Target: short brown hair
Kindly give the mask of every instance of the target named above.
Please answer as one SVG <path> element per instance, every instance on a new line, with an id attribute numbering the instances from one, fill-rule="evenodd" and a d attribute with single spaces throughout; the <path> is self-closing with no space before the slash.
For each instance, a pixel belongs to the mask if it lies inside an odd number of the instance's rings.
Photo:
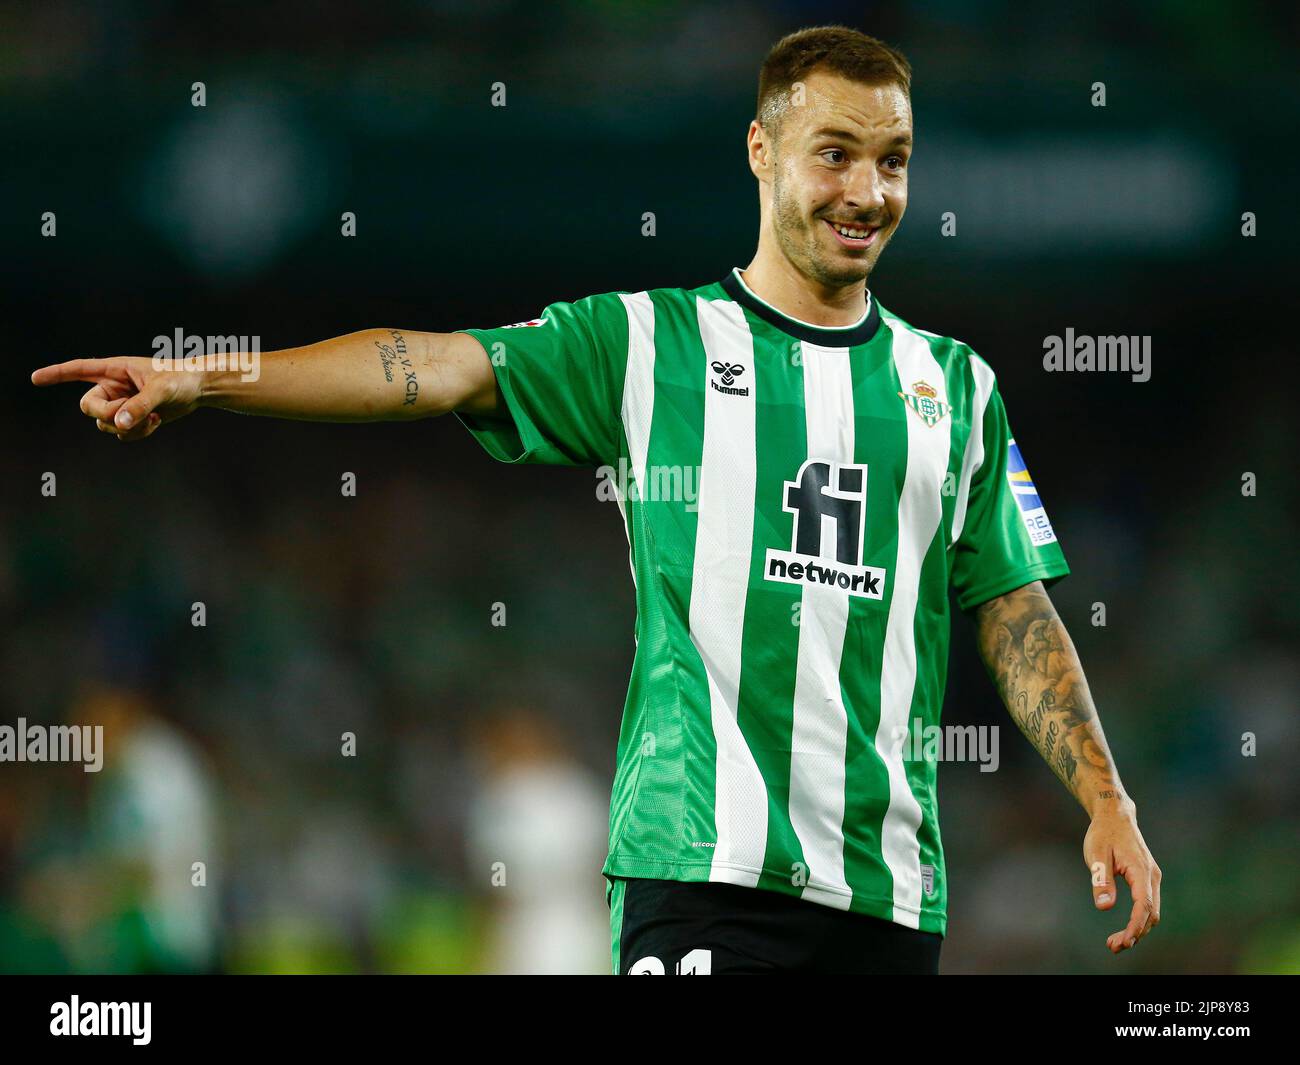
<path id="1" fill-rule="evenodd" d="M 783 37 L 770 51 L 761 66 L 756 113 L 757 120 L 774 135 L 794 84 L 803 81 L 813 71 L 824 71 L 869 85 L 897 84 L 910 100 L 911 67 L 901 53 L 878 39 L 844 26 L 823 26 L 804 29 Z"/>

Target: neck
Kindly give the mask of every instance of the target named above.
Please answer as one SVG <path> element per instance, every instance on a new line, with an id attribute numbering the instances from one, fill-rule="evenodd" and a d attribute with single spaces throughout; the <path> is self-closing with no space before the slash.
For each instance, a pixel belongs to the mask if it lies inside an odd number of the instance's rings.
<path id="1" fill-rule="evenodd" d="M 827 286 L 804 275 L 781 252 L 772 252 L 761 239 L 759 248 L 750 264 L 741 273 L 742 280 L 754 294 L 786 315 L 813 325 L 832 328 L 853 325 L 862 319 L 867 309 L 865 279 L 840 286 Z"/>

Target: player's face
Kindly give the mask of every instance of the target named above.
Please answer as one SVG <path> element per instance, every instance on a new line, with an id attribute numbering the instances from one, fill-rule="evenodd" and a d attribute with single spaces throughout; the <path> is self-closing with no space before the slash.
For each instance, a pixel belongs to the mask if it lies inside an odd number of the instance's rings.
<path id="1" fill-rule="evenodd" d="M 815 73 L 806 79 L 804 103 L 787 108 L 773 154 L 771 217 L 777 239 L 786 257 L 806 276 L 831 287 L 860 282 L 869 275 L 904 214 L 907 197 L 907 168 L 913 142 L 910 103 L 899 86 L 867 86 L 831 74 Z"/>

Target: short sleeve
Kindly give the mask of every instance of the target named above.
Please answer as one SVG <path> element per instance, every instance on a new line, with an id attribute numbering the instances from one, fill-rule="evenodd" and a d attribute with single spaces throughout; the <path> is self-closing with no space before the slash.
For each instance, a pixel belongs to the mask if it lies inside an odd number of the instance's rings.
<path id="1" fill-rule="evenodd" d="M 950 577 L 963 611 L 1039 579 L 1049 586 L 1070 572 L 1036 486 L 1030 476 L 1020 447 L 1013 437 L 1000 393 L 986 366 L 982 369 L 988 381 L 988 398 L 978 431 L 969 444 L 982 453 L 971 477 L 963 524 L 954 547 Z"/>
<path id="2" fill-rule="evenodd" d="M 459 330 L 478 339 L 488 355 L 507 407 L 501 418 L 484 418 L 461 414 L 457 415 L 490 455 L 504 462 L 579 465 L 614 464 L 620 451 L 622 390 L 626 367 L 628 336 L 627 313 L 618 292 L 550 304 L 537 319 L 499 328 Z"/>

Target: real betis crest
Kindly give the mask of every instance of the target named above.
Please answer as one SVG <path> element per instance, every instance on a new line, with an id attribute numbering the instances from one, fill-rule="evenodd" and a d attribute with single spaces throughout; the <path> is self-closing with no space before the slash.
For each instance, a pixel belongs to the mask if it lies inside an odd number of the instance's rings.
<path id="1" fill-rule="evenodd" d="M 928 427 L 932 427 L 950 411 L 950 406 L 937 399 L 937 391 L 923 380 L 912 384 L 912 391 L 908 393 L 902 392 L 898 393 L 905 403 L 924 420 Z"/>

